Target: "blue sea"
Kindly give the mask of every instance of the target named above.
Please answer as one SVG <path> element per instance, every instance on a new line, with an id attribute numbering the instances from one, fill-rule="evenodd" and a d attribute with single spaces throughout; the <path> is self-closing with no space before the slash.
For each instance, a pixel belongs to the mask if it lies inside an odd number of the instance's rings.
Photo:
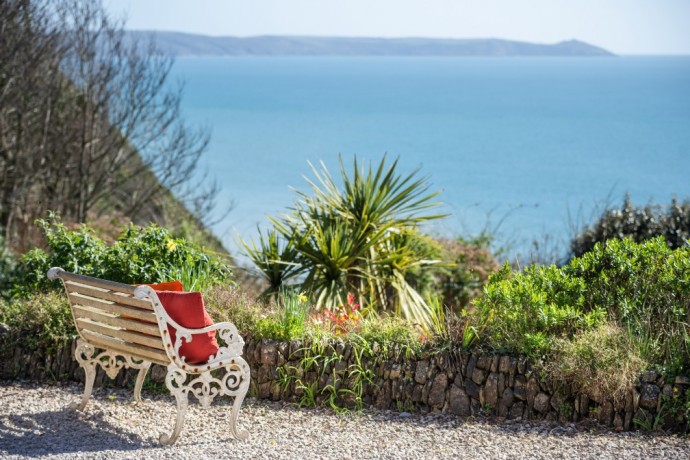
<path id="1" fill-rule="evenodd" d="M 232 212 L 212 228 L 234 254 L 238 251 L 237 237 L 255 238 L 257 226 L 268 226 L 266 216 L 282 214 L 296 200 L 294 190 L 309 190 L 305 177 L 313 177 L 309 164 L 321 161 L 336 174 L 339 154 L 349 167 L 354 157 L 378 163 L 384 154 L 399 159 L 400 170 L 406 174 L 420 167 L 419 175 L 427 177 L 431 190 L 441 190 L 442 211 L 450 215 L 425 231 L 445 236 L 472 236 L 486 230 L 496 234 L 495 246 L 508 247 L 513 255 L 528 251 L 533 240 L 567 243 L 575 226 L 592 220 L 604 204 L 619 206 L 627 192 L 636 204 L 668 203 L 673 197 L 690 198 L 690 57 L 542 58 L 298 57 L 196 57 L 177 59 L 172 76 L 186 81 L 182 111 L 189 122 L 212 128 L 212 141 L 201 165 L 222 185 L 221 206 L 235 203 Z"/>

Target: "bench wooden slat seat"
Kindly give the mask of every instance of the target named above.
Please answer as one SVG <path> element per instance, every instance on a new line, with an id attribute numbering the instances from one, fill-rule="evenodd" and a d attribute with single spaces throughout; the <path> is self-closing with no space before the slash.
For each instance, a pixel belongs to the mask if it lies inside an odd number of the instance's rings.
<path id="1" fill-rule="evenodd" d="M 234 398 L 230 420 L 230 430 L 234 437 L 241 440 L 247 439 L 250 433 L 237 426 L 238 411 L 249 387 L 250 370 L 242 355 L 244 343 L 235 326 L 227 321 L 199 329 L 188 329 L 178 324 L 167 314 L 154 290 L 147 286 L 134 286 L 72 273 L 55 266 L 48 271 L 48 279 L 61 279 L 71 306 L 72 315 L 79 335 L 75 357 L 86 373 L 85 388 L 81 401 L 72 405 L 73 409 L 84 410 L 92 391 L 97 365 L 101 366 L 110 378 L 115 378 L 123 367 L 139 369 L 134 390 L 134 399 L 141 402 L 141 389 L 146 373 L 152 363 L 167 365 L 166 386 L 176 398 L 178 414 L 172 433 L 160 435 L 160 442 L 166 446 L 175 443 L 182 430 L 190 393 L 196 397 L 204 408 L 209 407 L 215 396 L 226 395 Z M 194 336 L 214 331 L 224 343 L 217 354 L 204 363 L 188 364 L 179 352 L 182 343 L 193 341 Z M 211 372 L 223 368 L 225 373 L 215 378 Z M 170 338 L 169 327 L 175 330 L 175 344 Z"/>

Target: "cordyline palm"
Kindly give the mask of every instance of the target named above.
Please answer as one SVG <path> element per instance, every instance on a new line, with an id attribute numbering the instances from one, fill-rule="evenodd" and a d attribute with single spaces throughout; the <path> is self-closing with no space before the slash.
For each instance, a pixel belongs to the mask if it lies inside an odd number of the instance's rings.
<path id="1" fill-rule="evenodd" d="M 292 260 L 280 260 L 282 264 L 297 264 L 300 268 L 291 273 L 292 277 L 300 275 L 302 287 L 316 294 L 317 307 L 333 307 L 344 304 L 348 292 L 357 292 L 360 302 L 374 309 L 393 309 L 404 316 L 417 322 L 425 328 L 428 324 L 428 307 L 419 295 L 405 280 L 405 273 L 412 267 L 431 263 L 404 244 L 405 236 L 417 233 L 419 223 L 443 216 L 423 213 L 439 204 L 432 201 L 439 193 L 429 193 L 425 179 L 414 179 L 418 170 L 404 177 L 396 173 L 397 160 L 386 166 L 385 155 L 377 168 L 365 168 L 354 159 L 353 177 L 349 177 L 341 159 L 340 164 L 342 191 L 324 165 L 319 170 L 311 164 L 316 180 L 310 182 L 313 194 L 298 192 L 299 198 L 292 213 L 280 219 L 271 219 L 275 229 L 295 252 Z M 249 254 L 257 263 L 257 256 Z"/>
<path id="2" fill-rule="evenodd" d="M 264 296 L 272 296 L 278 293 L 287 280 L 288 280 L 300 271 L 300 265 L 296 262 L 298 253 L 293 243 L 289 240 L 283 240 L 279 234 L 273 229 L 269 229 L 265 235 L 259 229 L 259 238 L 258 247 L 254 242 L 248 243 L 240 238 L 240 241 L 244 248 L 247 254 L 262 272 L 268 284 L 268 288 L 261 294 Z"/>

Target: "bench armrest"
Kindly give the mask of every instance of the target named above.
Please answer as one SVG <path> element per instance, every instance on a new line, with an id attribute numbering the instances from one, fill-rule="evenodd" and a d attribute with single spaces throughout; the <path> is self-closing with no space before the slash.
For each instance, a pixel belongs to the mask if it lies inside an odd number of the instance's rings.
<path id="1" fill-rule="evenodd" d="M 227 359 L 242 356 L 244 345 L 244 341 L 234 324 L 230 322 L 221 322 L 199 329 L 190 329 L 179 326 L 176 330 L 177 339 L 175 345 L 175 351 L 178 352 L 182 337 L 188 342 L 192 340 L 192 336 L 196 334 L 202 334 L 210 332 L 217 331 L 218 336 L 225 342 L 225 346 L 219 346 L 219 350 L 215 356 L 210 359 L 206 364 L 210 365 Z"/>

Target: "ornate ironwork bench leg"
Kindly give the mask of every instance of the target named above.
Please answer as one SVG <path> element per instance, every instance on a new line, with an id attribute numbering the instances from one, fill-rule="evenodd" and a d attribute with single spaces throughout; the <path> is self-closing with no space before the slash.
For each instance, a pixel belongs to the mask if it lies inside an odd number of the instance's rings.
<path id="1" fill-rule="evenodd" d="M 216 396 L 223 395 L 232 396 L 234 400 L 231 411 L 230 422 L 230 429 L 233 436 L 239 440 L 247 440 L 250 432 L 237 426 L 237 422 L 240 408 L 248 390 L 250 382 L 250 368 L 241 357 L 231 358 L 231 363 L 224 367 L 226 372 L 220 379 L 212 376 L 211 371 L 201 372 L 198 376 L 187 382 L 188 374 L 172 362 L 168 367 L 168 372 L 166 376 L 166 386 L 177 401 L 178 414 L 172 434 L 162 434 L 158 440 L 164 445 L 171 445 L 175 443 L 183 427 L 188 401 L 189 393 L 193 394 L 200 402 L 203 408 L 208 408 Z"/>
<path id="2" fill-rule="evenodd" d="M 168 372 L 166 376 L 166 385 L 172 395 L 176 398 L 178 414 L 173 431 L 171 435 L 165 434 L 161 434 L 158 441 L 163 445 L 171 445 L 175 443 L 178 438 L 183 427 L 188 403 L 188 393 L 189 389 L 185 384 L 188 374 L 172 363 L 168 367 Z"/>
<path id="3" fill-rule="evenodd" d="M 150 367 L 151 363 L 145 362 L 141 364 L 145 365 L 139 370 L 135 384 L 134 391 L 134 398 L 136 402 L 141 402 L 141 391 L 144 380 L 147 373 Z"/>
<path id="4" fill-rule="evenodd" d="M 91 395 L 96 374 L 96 368 L 97 360 L 92 358 L 95 353 L 95 349 L 92 345 L 79 338 L 75 352 L 75 358 L 78 362 L 85 372 L 85 386 L 83 395 L 80 402 L 70 404 L 69 409 L 83 411 Z"/>
<path id="5" fill-rule="evenodd" d="M 249 387 L 250 381 L 249 375 L 250 372 L 249 367 L 243 359 L 238 357 L 234 359 L 235 363 L 225 367 L 226 373 L 223 386 L 226 390 L 224 393 L 234 396 L 234 401 L 232 407 L 230 421 L 230 429 L 234 437 L 239 440 L 247 440 L 249 437 L 249 433 L 247 430 L 237 426 L 237 421 L 239 414 L 240 407 L 245 397 Z"/>

